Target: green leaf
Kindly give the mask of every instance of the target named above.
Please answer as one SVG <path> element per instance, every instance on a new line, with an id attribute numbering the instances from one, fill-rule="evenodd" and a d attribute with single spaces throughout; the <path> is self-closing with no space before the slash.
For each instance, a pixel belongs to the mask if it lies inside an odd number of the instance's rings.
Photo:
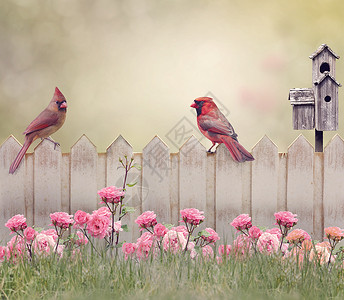
<path id="1" fill-rule="evenodd" d="M 141 170 L 142 169 L 141 165 L 140 165 L 136 163 L 135 163 L 131 166 L 133 167 L 137 169 L 137 170 Z"/>
<path id="2" fill-rule="evenodd" d="M 201 236 L 208 237 L 212 235 L 207 231 L 205 230 L 203 230 L 199 232 L 198 234 L 199 238 Z"/>
<path id="3" fill-rule="evenodd" d="M 124 242 L 122 242 L 118 243 L 118 244 L 113 247 L 115 248 L 122 248 Z"/>
<path id="4" fill-rule="evenodd" d="M 122 225 L 121 228 L 122 228 L 124 232 L 129 232 L 129 230 L 128 225 L 124 224 L 126 225 Z"/>
<path id="5" fill-rule="evenodd" d="M 132 183 L 129 183 L 125 184 L 129 187 L 132 187 L 136 185 L 138 183 L 136 182 Z"/>

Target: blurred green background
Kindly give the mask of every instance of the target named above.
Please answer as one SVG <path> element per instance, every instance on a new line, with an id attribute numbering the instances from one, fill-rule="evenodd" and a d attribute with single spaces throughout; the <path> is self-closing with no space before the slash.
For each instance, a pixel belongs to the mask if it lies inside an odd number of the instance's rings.
<path id="1" fill-rule="evenodd" d="M 293 131 L 292 126 L 292 109 L 288 99 L 289 89 L 295 87 L 311 87 L 311 61 L 308 57 L 323 43 L 327 43 L 342 59 L 337 61 L 336 80 L 344 84 L 344 42 L 342 30 L 344 26 L 344 0 L 293 0 L 289 1 L 267 0 L 256 1 L 154 0 L 78 0 L 0 0 L 0 145 L 12 133 L 22 144 L 23 138 L 22 133 L 30 122 L 44 109 L 52 97 L 56 85 L 66 96 L 69 105 L 66 124 L 52 137 L 59 142 L 66 153 L 82 134 L 86 134 L 101 153 L 121 133 L 138 153 L 157 134 L 168 144 L 173 152 L 178 148 L 165 137 L 184 118 L 196 124 L 196 119 L 189 106 L 195 98 L 212 93 L 228 111 L 228 118 L 238 133 L 240 142 L 249 150 L 266 133 L 277 145 L 280 152 L 284 151 L 301 132 L 313 143 L 313 131 Z M 343 101 L 344 91 L 342 87 L 339 91 L 340 114 L 339 119 L 339 134 L 344 135 Z M 325 144 L 334 136 L 335 132 L 326 132 L 324 136 Z M 212 144 L 203 138 L 202 142 L 207 147 Z"/>

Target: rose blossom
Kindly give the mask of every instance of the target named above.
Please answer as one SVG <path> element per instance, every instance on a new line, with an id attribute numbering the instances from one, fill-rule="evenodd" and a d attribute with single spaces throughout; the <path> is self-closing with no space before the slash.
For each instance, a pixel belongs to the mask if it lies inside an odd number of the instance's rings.
<path id="1" fill-rule="evenodd" d="M 47 235 L 52 237 L 54 241 L 56 241 L 58 237 L 57 233 L 55 229 L 47 229 L 49 230 L 42 231 L 39 233 Z"/>
<path id="2" fill-rule="evenodd" d="M 24 231 L 24 236 L 27 242 L 33 241 L 35 237 L 38 233 L 38 232 L 31 227 L 27 227 Z"/>
<path id="3" fill-rule="evenodd" d="M 252 228 L 251 217 L 247 214 L 242 214 L 238 216 L 231 222 L 230 226 L 231 225 L 239 231 L 246 229 L 249 229 L 251 226 Z"/>
<path id="4" fill-rule="evenodd" d="M 0 262 L 3 262 L 6 254 L 7 249 L 8 248 L 4 246 L 0 246 Z"/>
<path id="5" fill-rule="evenodd" d="M 218 253 L 223 256 L 224 255 L 229 256 L 230 253 L 232 248 L 231 245 L 219 245 L 218 249 Z"/>
<path id="6" fill-rule="evenodd" d="M 50 214 L 50 216 L 52 223 L 51 225 L 65 229 L 69 228 L 69 226 L 73 224 L 73 215 L 70 215 L 65 212 L 57 212 Z"/>
<path id="7" fill-rule="evenodd" d="M 172 252 L 174 254 L 185 249 L 187 241 L 183 234 L 183 233 L 172 230 L 169 230 L 165 235 L 162 241 L 163 246 L 163 250 Z"/>
<path id="8" fill-rule="evenodd" d="M 212 247 L 209 245 L 204 245 L 206 246 L 202 247 L 202 256 L 203 256 L 205 260 L 209 260 L 209 259 L 213 258 L 214 254 Z"/>
<path id="9" fill-rule="evenodd" d="M 160 238 L 164 237 L 164 236 L 168 231 L 168 229 L 163 225 L 159 223 L 158 224 L 154 226 L 154 233 L 156 237 L 160 239 Z"/>
<path id="10" fill-rule="evenodd" d="M 79 238 L 75 241 L 77 245 L 86 245 L 88 243 L 88 239 L 87 238 L 81 231 L 77 231 L 76 233 L 78 237 Z"/>
<path id="11" fill-rule="evenodd" d="M 98 211 L 100 210 L 95 210 L 90 217 L 90 219 L 88 220 L 86 229 L 91 236 L 102 239 L 103 238 L 108 234 L 110 222 L 110 219 L 108 214 L 106 214 L 104 210 Z"/>
<path id="12" fill-rule="evenodd" d="M 102 200 L 102 202 L 112 203 L 116 204 L 120 202 L 122 196 L 123 198 L 125 194 L 124 190 L 116 187 L 117 186 L 108 186 L 110 187 L 106 187 L 98 191 L 98 194 Z"/>
<path id="13" fill-rule="evenodd" d="M 52 236 L 41 233 L 39 233 L 36 237 L 33 243 L 33 247 L 35 254 L 40 255 L 47 255 L 51 253 L 53 251 L 56 244 Z"/>
<path id="14" fill-rule="evenodd" d="M 280 229 L 275 227 L 276 228 L 269 229 L 265 231 L 265 232 L 276 235 L 279 240 L 282 236 L 282 233 Z"/>
<path id="15" fill-rule="evenodd" d="M 12 231 L 25 230 L 23 229 L 27 228 L 26 219 L 23 215 L 19 214 L 17 214 L 8 220 L 5 225 L 8 228 Z"/>
<path id="16" fill-rule="evenodd" d="M 195 208 L 188 208 L 180 211 L 182 219 L 185 223 L 188 223 L 192 225 L 199 225 L 205 218 L 203 215 L 204 212 L 199 210 Z"/>
<path id="17" fill-rule="evenodd" d="M 6 251 L 7 249 L 6 255 L 8 260 L 12 260 L 15 261 L 19 258 L 22 258 L 25 253 L 25 241 L 21 236 L 15 235 L 17 236 L 13 236 L 9 242 L 7 244 Z"/>
<path id="18" fill-rule="evenodd" d="M 188 234 L 189 234 L 187 228 L 183 225 L 179 225 L 181 226 L 172 227 L 171 230 L 175 230 L 174 231 L 183 233 L 184 237 L 187 238 Z"/>
<path id="19" fill-rule="evenodd" d="M 206 236 L 208 237 L 202 235 L 201 238 L 207 242 L 212 244 L 219 240 L 220 240 L 220 238 L 218 234 L 211 228 L 206 228 L 205 231 L 207 231 L 210 235 L 211 236 Z"/>
<path id="20" fill-rule="evenodd" d="M 250 238 L 254 240 L 256 240 L 260 237 L 263 232 L 264 231 L 260 230 L 257 226 L 253 226 L 249 229 L 248 233 Z"/>
<path id="21" fill-rule="evenodd" d="M 257 248 L 258 248 L 260 252 L 266 252 L 270 254 L 277 251 L 279 247 L 279 241 L 276 235 L 265 232 L 259 237 L 257 244 Z"/>
<path id="22" fill-rule="evenodd" d="M 114 226 L 113 228 L 114 232 L 118 233 L 124 230 L 121 228 L 121 221 L 116 221 L 118 222 L 114 222 Z"/>
<path id="23" fill-rule="evenodd" d="M 88 221 L 90 217 L 90 214 L 85 212 L 81 210 L 79 210 L 75 212 L 74 217 L 74 228 L 83 228 L 83 227 Z"/>
<path id="24" fill-rule="evenodd" d="M 309 234 L 305 231 L 301 229 L 294 229 L 288 234 L 286 238 L 289 242 L 290 243 L 296 244 L 301 243 L 305 240 L 311 240 L 311 238 Z"/>
<path id="25" fill-rule="evenodd" d="M 298 220 L 296 217 L 297 215 L 292 213 L 289 211 L 281 211 L 274 214 L 276 222 L 275 224 L 289 228 L 290 228 L 297 224 Z"/>
<path id="26" fill-rule="evenodd" d="M 328 227 L 324 229 L 326 236 L 325 238 L 328 238 L 330 240 L 339 241 L 343 239 L 344 235 L 344 234 L 343 230 L 338 227 Z"/>
<path id="27" fill-rule="evenodd" d="M 251 243 L 249 237 L 244 234 L 241 234 L 237 236 L 233 243 L 233 249 L 235 254 L 240 254 L 244 255 L 245 254 L 249 254 L 251 249 Z"/>
<path id="28" fill-rule="evenodd" d="M 149 232 L 144 232 L 141 236 L 141 237 L 137 239 L 136 245 L 137 245 L 136 255 L 138 259 L 143 259 L 148 257 L 149 253 L 150 252 L 153 245 L 153 234 L 152 234 Z"/>
<path id="29" fill-rule="evenodd" d="M 122 248 L 123 253 L 125 254 L 125 258 L 126 260 L 134 254 L 138 246 L 134 243 L 123 243 Z"/>
<path id="30" fill-rule="evenodd" d="M 156 218 L 156 214 L 152 211 L 146 211 L 139 216 L 138 216 L 134 223 L 138 224 L 141 228 L 142 229 L 152 227 L 156 225 L 157 223 Z"/>

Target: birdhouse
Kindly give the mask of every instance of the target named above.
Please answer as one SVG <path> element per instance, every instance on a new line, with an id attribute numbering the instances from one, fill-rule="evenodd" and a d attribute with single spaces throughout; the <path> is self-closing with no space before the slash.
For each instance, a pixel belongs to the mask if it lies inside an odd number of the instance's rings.
<path id="1" fill-rule="evenodd" d="M 338 89 L 341 85 L 335 80 L 335 66 L 336 60 L 340 57 L 334 53 L 328 45 L 322 44 L 310 57 L 312 60 L 312 78 L 313 88 L 290 89 L 289 98 L 290 102 L 293 107 L 293 127 L 295 130 L 316 129 L 316 131 L 330 131 L 338 129 Z"/>

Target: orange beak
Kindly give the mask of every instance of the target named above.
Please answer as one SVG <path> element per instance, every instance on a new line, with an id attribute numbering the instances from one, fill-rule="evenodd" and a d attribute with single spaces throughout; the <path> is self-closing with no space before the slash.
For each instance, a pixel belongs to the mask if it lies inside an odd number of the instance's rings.
<path id="1" fill-rule="evenodd" d="M 67 108 L 67 104 L 68 103 L 64 102 L 60 105 L 60 108 Z"/>
<path id="2" fill-rule="evenodd" d="M 193 103 L 189 106 L 193 108 L 198 108 L 198 105 L 195 103 Z"/>

